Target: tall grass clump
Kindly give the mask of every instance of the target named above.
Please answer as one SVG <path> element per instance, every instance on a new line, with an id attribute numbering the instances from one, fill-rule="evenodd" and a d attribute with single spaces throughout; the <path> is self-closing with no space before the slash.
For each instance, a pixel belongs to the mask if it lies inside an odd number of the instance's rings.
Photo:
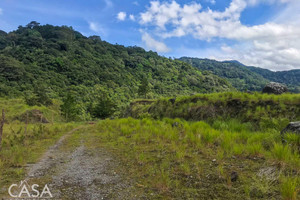
<path id="1" fill-rule="evenodd" d="M 145 119 L 140 120 L 129 118 L 128 119 L 108 120 L 100 121 L 98 125 L 99 138 L 96 142 L 107 142 L 108 146 L 113 145 L 114 151 L 118 151 L 121 158 L 130 168 L 134 176 L 139 180 L 139 184 L 143 185 L 153 193 L 160 193 L 153 199 L 172 199 L 179 196 L 184 198 L 203 199 L 210 193 L 211 197 L 217 198 L 221 196 L 227 199 L 241 199 L 247 194 L 238 192 L 242 185 L 249 185 L 247 195 L 254 199 L 258 197 L 265 200 L 272 195 L 275 199 L 279 199 L 282 191 L 282 197 L 289 197 L 288 187 L 278 181 L 279 174 L 289 174 L 292 170 L 294 178 L 299 172 L 299 153 L 293 150 L 290 146 L 281 144 L 280 132 L 276 130 L 265 131 L 255 131 L 247 124 L 234 119 L 228 124 L 218 121 L 211 125 L 204 121 L 191 122 L 176 118 L 175 119 L 165 118 L 161 120 Z M 276 180 L 264 180 L 257 178 L 261 186 L 253 186 L 253 177 L 257 177 L 258 172 L 263 168 L 271 169 L 266 176 Z M 238 181 L 233 180 L 231 176 L 234 171 L 238 173 Z M 207 189 L 206 183 L 210 185 L 212 189 Z M 111 135 L 101 133 L 109 131 Z M 295 140 L 291 135 L 290 142 Z M 205 188 L 205 192 L 201 190 L 198 188 Z M 213 196 L 216 192 L 220 196 Z"/>
<path id="2" fill-rule="evenodd" d="M 299 156 L 298 152 L 294 152 L 292 151 L 290 146 L 289 145 L 285 145 L 280 143 L 275 143 L 273 149 L 271 149 L 271 154 L 272 158 L 280 164 L 282 165 L 289 164 L 297 166 L 295 167 L 300 167 Z"/>
<path id="3" fill-rule="evenodd" d="M 288 133 L 284 135 L 284 138 L 288 145 L 289 144 L 292 148 L 295 152 L 296 151 L 300 152 L 300 135 L 298 134 L 290 133 Z"/>
<path id="4" fill-rule="evenodd" d="M 256 143 L 252 144 L 248 144 L 246 147 L 246 151 L 247 151 L 249 155 L 254 156 L 261 156 L 262 154 L 263 147 L 262 146 L 260 143 Z"/>
<path id="5" fill-rule="evenodd" d="M 283 177 L 281 181 L 280 189 L 282 197 L 285 200 L 297 200 L 298 198 L 298 194 L 300 190 L 300 181 L 299 177 Z"/>
<path id="6" fill-rule="evenodd" d="M 239 120 L 238 119 L 234 119 L 224 120 L 220 119 L 218 120 L 214 120 L 212 127 L 219 130 L 227 130 L 232 132 L 236 132 L 249 131 L 253 130 L 251 123 L 243 123 Z"/>

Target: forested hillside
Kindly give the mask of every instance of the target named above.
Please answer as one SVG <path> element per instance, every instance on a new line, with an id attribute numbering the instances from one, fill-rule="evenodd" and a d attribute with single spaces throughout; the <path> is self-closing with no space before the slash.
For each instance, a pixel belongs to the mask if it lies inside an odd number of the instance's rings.
<path id="1" fill-rule="evenodd" d="M 121 45 L 113 45 L 107 42 L 101 40 L 100 36 L 94 36 L 86 37 L 69 27 L 65 26 L 40 25 L 36 22 L 32 22 L 25 26 L 21 26 L 15 31 L 8 33 L 0 31 L 0 95 L 13 97 L 25 95 L 26 97 L 43 95 L 52 98 L 60 98 L 65 97 L 69 93 L 76 97 L 77 104 L 81 106 L 81 110 L 86 111 L 90 107 L 84 103 L 87 102 L 92 105 L 95 98 L 104 94 L 113 100 L 115 105 L 119 107 L 125 104 L 134 98 L 153 98 L 164 96 L 184 95 L 195 93 L 202 93 L 232 90 L 232 86 L 225 80 L 210 73 L 204 73 L 181 61 L 165 58 L 152 51 L 147 52 L 143 49 L 139 47 L 125 47 Z"/>
<path id="2" fill-rule="evenodd" d="M 139 47 L 127 47 L 109 44 L 97 36 L 87 37 L 67 26 L 40 25 L 35 21 L 10 33 L 0 32 L 0 107 L 2 112 L 0 133 L 0 185 L 5 186 L 0 192 L 0 199 L 7 199 L 9 185 L 19 180 L 48 184 L 55 199 L 144 199 L 298 199 L 300 166 L 299 151 L 299 134 L 287 133 L 280 133 L 290 122 L 300 120 L 300 94 L 270 94 L 237 92 L 233 85 L 240 90 L 260 90 L 270 80 L 264 77 L 270 76 L 269 71 L 257 72 L 237 62 L 221 62 L 186 58 L 186 62 L 163 57 L 152 51 L 148 52 Z M 297 84 L 297 73 L 295 79 L 291 78 L 287 84 Z M 288 79 L 290 75 L 276 77 Z"/>
<path id="3" fill-rule="evenodd" d="M 247 67 L 247 68 L 256 73 L 259 74 L 265 78 L 269 80 L 281 83 L 285 83 L 287 85 L 294 91 L 298 93 L 300 93 L 300 71 L 298 68 L 297 70 L 283 71 L 274 72 L 267 69 L 263 69 L 258 67 Z"/>
<path id="4" fill-rule="evenodd" d="M 281 83 L 286 84 L 291 92 L 300 93 L 300 70 L 296 70 L 275 72 L 269 70 L 256 67 L 252 67 L 246 66 L 236 61 L 227 61 L 221 62 L 213 60 L 208 59 L 204 59 L 185 57 L 178 59 L 190 64 L 195 67 L 201 70 L 206 70 L 218 76 L 225 78 L 236 88 L 241 91 L 249 90 L 252 91 L 261 91 L 267 82 L 273 81 Z"/>

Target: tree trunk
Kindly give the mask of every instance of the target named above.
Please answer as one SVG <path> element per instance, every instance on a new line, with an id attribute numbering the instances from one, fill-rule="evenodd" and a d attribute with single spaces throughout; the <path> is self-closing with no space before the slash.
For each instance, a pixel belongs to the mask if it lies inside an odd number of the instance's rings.
<path id="1" fill-rule="evenodd" d="M 0 151 L 2 148 L 2 142 L 3 128 L 5 120 L 5 112 L 3 108 L 2 110 L 2 119 L 0 123 Z"/>

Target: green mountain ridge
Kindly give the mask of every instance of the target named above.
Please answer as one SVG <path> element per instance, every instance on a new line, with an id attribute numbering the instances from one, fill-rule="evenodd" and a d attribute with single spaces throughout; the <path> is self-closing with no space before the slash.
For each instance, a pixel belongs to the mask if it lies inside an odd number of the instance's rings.
<path id="1" fill-rule="evenodd" d="M 300 92 L 299 88 L 300 84 L 300 69 L 291 70 L 287 71 L 280 71 L 274 72 L 267 69 L 265 69 L 257 67 L 248 66 L 249 69 L 254 72 L 259 74 L 265 78 L 271 81 L 280 82 L 278 83 L 283 83 L 291 87 L 295 86 L 296 88 L 298 85 L 298 92 Z"/>
<path id="2" fill-rule="evenodd" d="M 186 57 L 182 57 L 178 59 L 185 62 L 199 69 L 208 71 L 220 77 L 225 78 L 236 88 L 241 91 L 249 90 L 252 91 L 261 91 L 265 85 L 267 83 L 271 81 L 278 82 L 287 85 L 291 92 L 300 93 L 300 70 L 281 71 L 275 72 L 265 69 L 257 67 L 248 66 L 244 65 L 238 61 L 224 61 L 222 62 L 214 60 Z"/>
<path id="3" fill-rule="evenodd" d="M 41 90 L 46 91 L 51 98 L 61 98 L 65 96 L 67 92 L 72 92 L 80 102 L 91 102 L 98 93 L 107 93 L 116 103 L 120 107 L 129 103 L 130 100 L 136 98 L 154 98 L 166 96 L 189 95 L 195 93 L 202 93 L 227 91 L 235 89 L 225 80 L 217 76 L 207 72 L 203 73 L 190 65 L 178 60 L 169 59 L 161 56 L 154 52 L 145 50 L 139 47 L 125 47 L 121 45 L 113 45 L 104 41 L 98 36 L 85 37 L 71 27 L 64 26 L 40 25 L 36 22 L 32 22 L 25 26 L 19 26 L 17 30 L 7 33 L 0 30 L 0 96 L 19 96 Z M 143 79 L 149 86 L 149 92 L 144 95 L 137 94 Z"/>

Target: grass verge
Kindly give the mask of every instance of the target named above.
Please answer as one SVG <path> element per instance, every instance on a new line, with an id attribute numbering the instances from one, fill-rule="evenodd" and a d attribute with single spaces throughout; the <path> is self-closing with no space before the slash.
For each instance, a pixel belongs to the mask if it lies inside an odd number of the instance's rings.
<path id="1" fill-rule="evenodd" d="M 91 131 L 93 136 L 91 142 L 108 149 L 115 154 L 128 169 L 128 176 L 137 181 L 136 186 L 142 188 L 145 194 L 154 199 L 246 199 L 289 199 L 298 198 L 299 181 L 294 182 L 289 180 L 296 180 L 299 175 L 300 163 L 299 154 L 290 147 L 281 144 L 279 132 L 254 132 L 245 128 L 231 130 L 227 127 L 219 130 L 213 128 L 205 122 L 189 122 L 177 119 L 164 119 L 160 121 L 148 119 L 137 120 L 130 118 L 115 120 L 105 120 L 98 123 Z"/>

